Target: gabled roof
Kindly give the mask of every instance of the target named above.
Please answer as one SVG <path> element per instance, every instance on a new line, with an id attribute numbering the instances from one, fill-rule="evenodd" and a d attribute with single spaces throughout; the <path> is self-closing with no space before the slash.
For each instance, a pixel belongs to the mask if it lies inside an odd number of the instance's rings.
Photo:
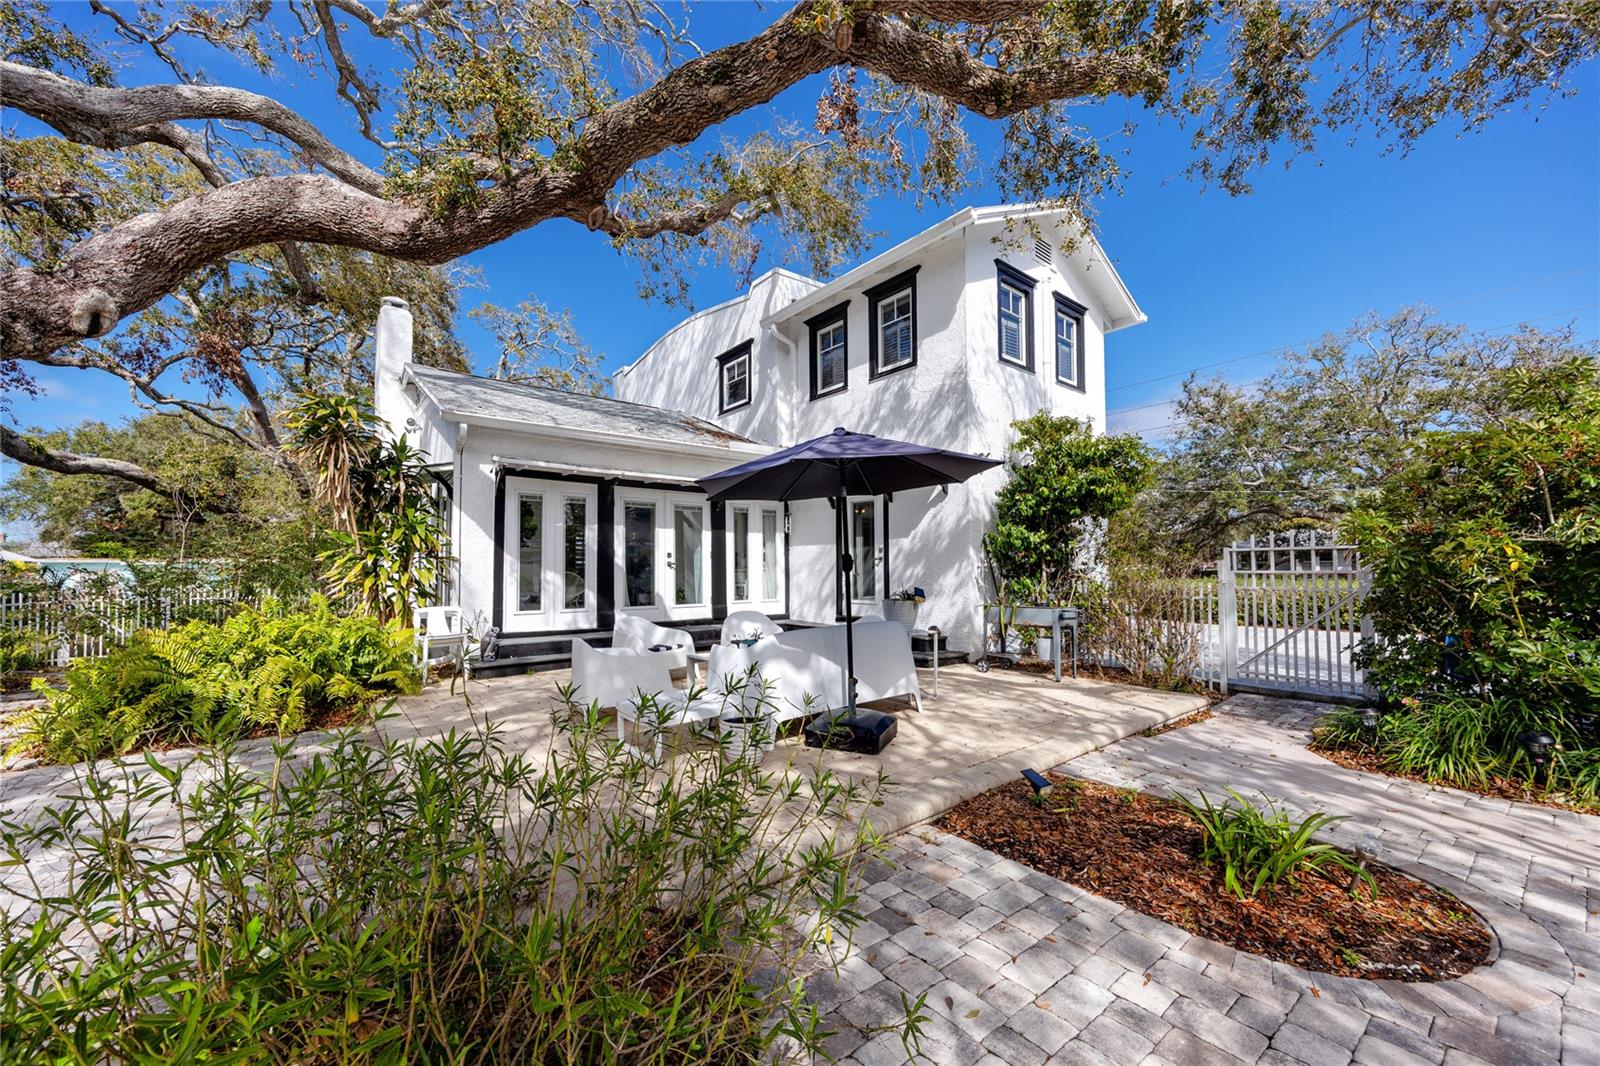
<path id="1" fill-rule="evenodd" d="M 956 235 L 974 225 L 1011 219 L 1068 214 L 1063 208 L 1032 204 L 1012 204 L 965 208 L 817 288 L 762 320 L 762 326 L 771 326 L 809 316 L 838 301 L 844 293 L 861 290 L 877 278 L 893 275 L 904 260 L 937 242 Z M 1068 261 L 1081 266 L 1084 281 L 1107 314 L 1106 332 L 1142 323 L 1147 319 L 1093 233 L 1084 232 Z"/>
<path id="2" fill-rule="evenodd" d="M 448 421 L 495 425 L 505 428 L 545 429 L 595 437 L 615 438 L 643 445 L 662 443 L 745 452 L 755 443 L 708 421 L 677 411 L 614 399 L 409 364 L 405 374 Z"/>

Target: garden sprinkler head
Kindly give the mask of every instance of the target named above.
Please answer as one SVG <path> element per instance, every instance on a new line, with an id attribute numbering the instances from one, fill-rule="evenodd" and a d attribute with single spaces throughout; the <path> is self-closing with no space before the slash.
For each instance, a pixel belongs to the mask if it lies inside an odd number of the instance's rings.
<path id="1" fill-rule="evenodd" d="M 1519 733 L 1518 740 L 1525 749 L 1534 767 L 1534 784 L 1542 788 L 1547 781 L 1549 756 L 1556 744 L 1554 737 L 1542 731 L 1529 730 Z"/>
<path id="2" fill-rule="evenodd" d="M 1048 780 L 1032 768 L 1025 768 L 1021 775 L 1033 790 L 1035 802 L 1042 804 L 1044 798 L 1051 790 L 1053 786 Z"/>

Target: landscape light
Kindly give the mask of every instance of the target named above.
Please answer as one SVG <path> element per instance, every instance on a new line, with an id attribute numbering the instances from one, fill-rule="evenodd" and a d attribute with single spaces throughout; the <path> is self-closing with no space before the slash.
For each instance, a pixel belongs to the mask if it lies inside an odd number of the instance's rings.
<path id="1" fill-rule="evenodd" d="M 1375 731 L 1379 725 L 1380 713 L 1376 707 L 1369 706 L 1361 708 L 1360 713 L 1362 725 L 1367 731 Z"/>
<path id="2" fill-rule="evenodd" d="M 1578 733 L 1584 740 L 1591 743 L 1600 738 L 1600 718 L 1592 713 L 1576 716 L 1574 723 Z"/>
<path id="3" fill-rule="evenodd" d="M 1027 768 L 1022 771 L 1022 777 L 1032 788 L 1036 798 L 1042 800 L 1045 795 L 1049 793 L 1053 786 L 1046 778 L 1031 768 Z"/>
<path id="4" fill-rule="evenodd" d="M 1549 756 L 1555 745 L 1555 739 L 1548 733 L 1532 730 L 1528 730 L 1518 734 L 1518 740 L 1524 747 L 1534 767 L 1534 784 L 1539 787 L 1543 787 L 1547 781 Z"/>

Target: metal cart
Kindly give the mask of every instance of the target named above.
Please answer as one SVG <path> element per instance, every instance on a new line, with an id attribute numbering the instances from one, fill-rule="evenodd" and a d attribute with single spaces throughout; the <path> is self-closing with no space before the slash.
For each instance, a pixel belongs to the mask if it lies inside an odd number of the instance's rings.
<path id="1" fill-rule="evenodd" d="M 1051 629 L 1055 681 L 1060 682 L 1062 673 L 1062 635 L 1071 634 L 1071 674 L 1076 679 L 1078 670 L 1079 632 L 1079 609 L 1074 607 L 1057 608 L 1022 606 L 1016 607 L 986 604 L 983 609 L 981 628 L 982 651 L 975 664 L 978 671 L 987 671 L 994 662 L 1006 667 L 1015 666 L 1021 656 L 1004 650 L 1005 632 L 1016 625 L 1027 625 Z M 992 626 L 1001 645 L 998 651 L 991 650 L 990 631 Z"/>

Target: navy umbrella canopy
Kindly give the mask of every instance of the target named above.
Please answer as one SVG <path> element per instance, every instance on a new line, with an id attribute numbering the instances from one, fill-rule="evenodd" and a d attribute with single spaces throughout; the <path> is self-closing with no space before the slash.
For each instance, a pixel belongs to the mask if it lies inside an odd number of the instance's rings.
<path id="1" fill-rule="evenodd" d="M 962 482 L 977 474 L 1001 464 L 1000 460 L 837 429 L 833 432 L 698 480 L 713 502 L 734 499 L 786 501 L 845 497 L 866 495 L 875 496 L 914 489 Z M 853 570 L 853 559 L 847 549 L 844 506 L 835 507 L 835 519 L 841 551 L 837 563 L 840 582 Z M 856 686 L 853 658 L 853 617 L 846 609 L 847 689 L 848 712 L 854 713 Z"/>
<path id="2" fill-rule="evenodd" d="M 739 499 L 780 501 L 866 495 L 881 495 L 910 489 L 962 482 L 1002 461 L 835 428 L 833 432 L 698 480 L 713 501 Z"/>

